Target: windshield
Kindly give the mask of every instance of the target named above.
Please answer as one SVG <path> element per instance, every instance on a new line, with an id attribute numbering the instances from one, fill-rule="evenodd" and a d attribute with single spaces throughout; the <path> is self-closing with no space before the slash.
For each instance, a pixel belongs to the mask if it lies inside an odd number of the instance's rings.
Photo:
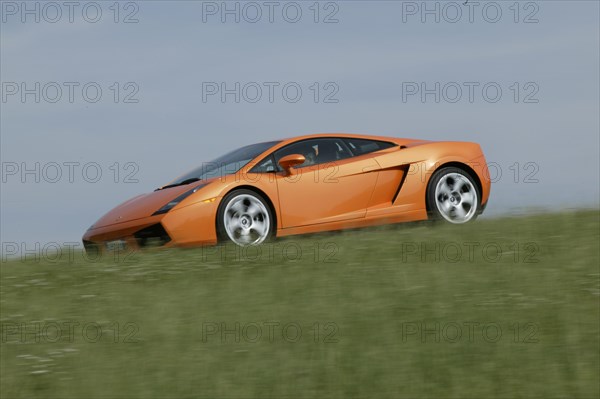
<path id="1" fill-rule="evenodd" d="M 191 181 L 204 180 L 216 177 L 220 177 L 229 174 L 234 174 L 256 157 L 278 143 L 279 141 L 268 142 L 249 145 L 235 150 L 224 155 L 210 162 L 204 162 L 201 166 L 178 178 L 168 186 L 171 186 L 184 184 Z"/>

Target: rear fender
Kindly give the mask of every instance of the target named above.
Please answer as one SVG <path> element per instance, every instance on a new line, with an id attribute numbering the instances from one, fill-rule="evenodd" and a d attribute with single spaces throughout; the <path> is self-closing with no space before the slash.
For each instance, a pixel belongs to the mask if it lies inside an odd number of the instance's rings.
<path id="1" fill-rule="evenodd" d="M 427 186 L 433 173 L 443 165 L 449 163 L 459 163 L 471 167 L 481 181 L 483 187 L 482 202 L 486 201 L 489 194 L 489 184 L 487 189 L 484 181 L 485 175 L 483 171 L 485 160 L 478 144 L 466 142 L 425 142 L 425 143 L 405 148 L 401 148 L 396 151 L 382 154 L 374 157 L 382 169 L 403 167 L 407 168 L 406 175 L 394 201 L 393 206 L 402 206 L 403 210 L 409 210 L 426 209 L 425 199 Z"/>

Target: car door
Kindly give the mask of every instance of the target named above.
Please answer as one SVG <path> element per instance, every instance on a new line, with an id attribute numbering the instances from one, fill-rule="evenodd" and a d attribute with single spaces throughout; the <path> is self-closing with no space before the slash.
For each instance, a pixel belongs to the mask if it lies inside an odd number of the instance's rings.
<path id="1" fill-rule="evenodd" d="M 305 140 L 293 143 L 275 152 L 275 164 L 284 156 L 292 154 L 302 154 L 306 159 L 305 163 L 295 167 L 290 174 L 280 170 L 276 175 L 282 228 L 288 228 L 330 222 L 363 218 L 366 213 L 367 206 L 376 184 L 379 166 L 370 155 L 354 156 L 340 138 L 319 138 Z"/>

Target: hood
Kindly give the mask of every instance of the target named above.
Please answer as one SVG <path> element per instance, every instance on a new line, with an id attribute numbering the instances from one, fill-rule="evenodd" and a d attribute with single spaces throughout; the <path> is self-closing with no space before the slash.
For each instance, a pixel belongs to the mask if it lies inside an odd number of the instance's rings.
<path id="1" fill-rule="evenodd" d="M 126 222 L 151 216 L 154 213 L 170 201 L 201 184 L 205 184 L 207 182 L 199 182 L 191 184 L 169 188 L 139 195 L 128 200 L 114 208 L 99 219 L 90 229 L 97 228 L 119 223 Z"/>

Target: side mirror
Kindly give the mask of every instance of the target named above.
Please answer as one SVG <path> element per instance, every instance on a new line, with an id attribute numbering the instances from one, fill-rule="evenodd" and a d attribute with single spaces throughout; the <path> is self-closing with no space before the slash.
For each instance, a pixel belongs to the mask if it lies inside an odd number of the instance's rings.
<path id="1" fill-rule="evenodd" d="M 295 166 L 303 164 L 306 160 L 304 156 L 300 154 L 291 154 L 281 158 L 279 161 L 279 165 L 288 173 L 290 174 L 292 173 L 291 169 Z"/>

